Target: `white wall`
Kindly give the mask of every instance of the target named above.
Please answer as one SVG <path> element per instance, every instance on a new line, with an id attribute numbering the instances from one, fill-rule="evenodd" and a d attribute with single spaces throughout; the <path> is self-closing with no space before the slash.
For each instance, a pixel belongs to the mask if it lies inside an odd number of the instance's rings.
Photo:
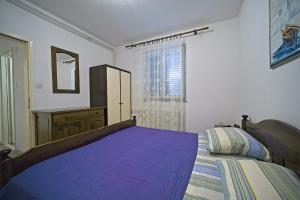
<path id="1" fill-rule="evenodd" d="M 187 81 L 187 92 L 186 117 L 186 123 L 187 131 L 192 131 L 199 132 L 211 127 L 220 122 L 232 124 L 236 122 L 238 111 L 238 60 L 238 18 L 226 21 L 209 25 L 215 31 L 198 36 L 186 38 L 186 43 L 187 51 L 186 55 Z M 123 47 L 119 47 L 116 51 L 115 60 L 115 65 L 126 69 L 132 72 L 132 67 L 134 63 L 133 51 L 127 50 Z"/>
<path id="2" fill-rule="evenodd" d="M 238 20 L 235 19 L 211 25 L 210 26 L 215 32 L 205 34 L 201 37 L 192 37 L 187 40 L 187 96 L 188 100 L 187 107 L 187 130 L 196 131 L 202 130 L 215 126 L 213 125 L 220 122 L 230 124 L 239 123 L 235 121 L 237 115 L 238 95 Z"/>
<path id="3" fill-rule="evenodd" d="M 240 107 L 239 112 L 240 114 L 245 113 L 249 114 L 253 121 L 257 122 L 264 119 L 271 118 L 285 121 L 299 128 L 300 128 L 300 77 L 300 59 L 295 60 L 274 70 L 269 69 L 270 67 L 269 56 L 269 34 L 268 29 L 269 25 L 268 21 L 269 17 L 268 0 L 245 0 L 240 13 L 240 92 Z"/>
<path id="4" fill-rule="evenodd" d="M 92 43 L 57 26 L 30 13 L 5 1 L 0 1 L 0 32 L 14 35 L 32 41 L 32 70 L 31 68 L 32 79 L 31 83 L 33 99 L 32 100 L 33 109 L 59 108 L 72 107 L 89 106 L 89 67 L 102 64 L 113 64 L 113 52 Z M 79 54 L 80 70 L 80 94 L 52 94 L 51 53 L 50 45 L 53 45 Z"/>

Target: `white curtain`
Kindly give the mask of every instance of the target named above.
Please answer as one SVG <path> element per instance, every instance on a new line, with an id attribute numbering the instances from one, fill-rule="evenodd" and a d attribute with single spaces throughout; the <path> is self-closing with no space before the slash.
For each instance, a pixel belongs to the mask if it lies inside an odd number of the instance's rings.
<path id="1" fill-rule="evenodd" d="M 135 50 L 134 55 L 133 87 L 133 115 L 137 115 L 137 124 L 141 126 L 153 128 L 158 128 L 172 130 L 185 131 L 185 104 L 186 100 L 185 89 L 185 43 L 182 41 L 173 41 L 157 45 L 153 45 L 147 48 L 142 48 Z"/>

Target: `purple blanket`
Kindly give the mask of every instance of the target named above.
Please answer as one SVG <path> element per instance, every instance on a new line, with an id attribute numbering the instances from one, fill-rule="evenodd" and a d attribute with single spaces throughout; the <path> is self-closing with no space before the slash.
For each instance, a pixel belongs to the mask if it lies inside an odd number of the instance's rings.
<path id="1" fill-rule="evenodd" d="M 89 200 L 110 199 L 114 200 L 123 199 L 134 200 L 139 199 L 148 200 L 171 199 L 169 200 L 183 199 L 184 194 L 190 177 L 197 152 L 197 134 L 162 130 L 138 127 L 130 127 L 90 144 L 49 159 L 33 166 L 18 175 L 9 181 L 0 191 L 0 200 L 23 200 L 27 199 L 60 200 L 71 200 L 80 199 Z"/>

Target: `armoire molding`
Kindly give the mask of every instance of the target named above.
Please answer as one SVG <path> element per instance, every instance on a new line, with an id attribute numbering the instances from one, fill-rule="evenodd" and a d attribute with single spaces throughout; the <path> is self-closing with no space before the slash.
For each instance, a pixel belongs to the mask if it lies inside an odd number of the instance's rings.
<path id="1" fill-rule="evenodd" d="M 113 51 L 115 50 L 115 47 L 114 47 L 107 43 L 90 34 L 71 24 L 63 20 L 44 10 L 24 0 L 6 0 L 6 1 L 19 7 L 33 14 L 34 15 L 39 17 L 57 26 L 66 30 L 83 38 L 95 44 Z"/>

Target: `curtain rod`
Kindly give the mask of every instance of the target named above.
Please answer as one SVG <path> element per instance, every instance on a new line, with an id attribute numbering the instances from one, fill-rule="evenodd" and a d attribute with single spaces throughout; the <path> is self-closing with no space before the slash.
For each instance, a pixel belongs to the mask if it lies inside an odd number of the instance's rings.
<path id="1" fill-rule="evenodd" d="M 185 36 L 189 34 L 197 35 L 198 33 L 199 32 L 204 31 L 209 29 L 209 27 L 205 27 L 197 29 L 196 29 L 189 31 L 180 33 L 167 36 L 150 40 L 144 41 L 139 43 L 131 44 L 124 47 L 127 48 L 135 48 L 139 46 L 142 46 L 154 44 L 161 42 L 162 42 L 175 39 L 179 37 L 180 38 L 182 38 L 182 36 Z"/>

